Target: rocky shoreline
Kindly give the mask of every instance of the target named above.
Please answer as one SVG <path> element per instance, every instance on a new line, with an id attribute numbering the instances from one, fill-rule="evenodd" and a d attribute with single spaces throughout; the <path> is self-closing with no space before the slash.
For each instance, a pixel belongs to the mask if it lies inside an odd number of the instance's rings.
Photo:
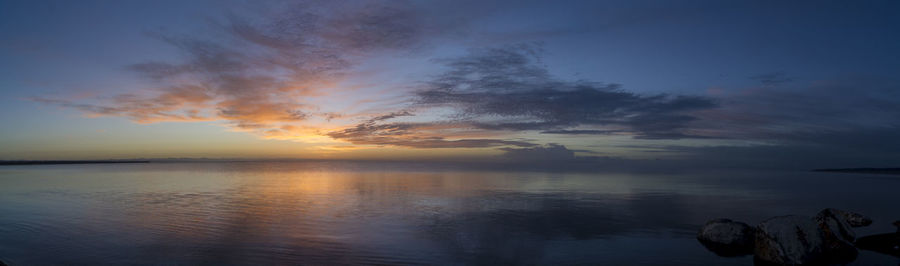
<path id="1" fill-rule="evenodd" d="M 874 221 L 861 214 L 830 208 L 821 211 L 812 217 L 796 215 L 777 216 L 764 220 L 755 227 L 742 222 L 721 218 L 708 221 L 699 231 L 697 237 L 698 241 L 711 251 L 720 256 L 736 256 L 753 255 L 756 263 L 763 265 L 798 265 L 839 264 L 852 262 L 858 255 L 858 248 L 870 250 L 900 257 L 900 232 L 863 237 L 858 239 L 853 229 L 870 225 Z M 894 222 L 896 226 L 900 227 L 900 222 Z"/>

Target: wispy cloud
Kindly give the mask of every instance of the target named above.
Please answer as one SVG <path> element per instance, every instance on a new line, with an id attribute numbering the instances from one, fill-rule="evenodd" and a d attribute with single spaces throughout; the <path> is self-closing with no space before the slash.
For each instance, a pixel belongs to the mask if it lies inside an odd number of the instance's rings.
<path id="1" fill-rule="evenodd" d="M 150 85 L 144 90 L 116 95 L 109 98 L 82 102 L 44 96 L 33 98 L 39 102 L 74 108 L 93 116 L 122 116 L 141 123 L 169 121 L 224 121 L 233 128 L 264 135 L 296 126 L 316 120 L 327 122 L 348 115 L 325 110 L 317 104 L 316 97 L 328 96 L 346 76 L 352 67 L 369 55 L 382 52 L 402 52 L 424 45 L 425 35 L 436 32 L 409 3 L 401 1 L 315 1 L 302 3 L 277 3 L 263 18 L 232 15 L 225 21 L 214 21 L 219 37 L 200 37 L 161 33 L 149 33 L 152 37 L 178 49 L 184 60 L 176 62 L 152 61 L 130 65 L 125 69 L 146 79 Z"/>
<path id="2" fill-rule="evenodd" d="M 473 138 L 463 138 L 447 139 L 454 136 L 453 130 L 469 127 L 465 124 L 433 122 L 416 123 L 405 122 L 379 123 L 382 121 L 402 116 L 412 116 L 408 111 L 403 111 L 379 116 L 349 128 L 337 131 L 330 132 L 326 135 L 336 139 L 348 141 L 355 144 L 372 145 L 387 145 L 416 148 L 478 148 L 504 146 L 533 147 L 537 145 L 526 141 L 497 139 Z"/>

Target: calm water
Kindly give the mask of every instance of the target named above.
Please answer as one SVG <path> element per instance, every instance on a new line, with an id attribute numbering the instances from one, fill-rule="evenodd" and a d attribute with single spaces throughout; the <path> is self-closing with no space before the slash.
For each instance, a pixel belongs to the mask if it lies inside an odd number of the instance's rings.
<path id="1" fill-rule="evenodd" d="M 722 172 L 655 174 L 526 172 L 439 170 L 412 164 L 336 163 L 154 163 L 117 165 L 0 166 L 0 259 L 12 265 L 69 264 L 439 264 L 595 264 L 618 265 L 650 264 L 663 265 L 682 264 L 751 265 L 752 257 L 722 258 L 706 251 L 694 238 L 698 227 L 710 218 L 728 217 L 754 224 L 770 216 L 794 213 L 812 215 L 826 206 L 854 210 L 873 217 L 875 225 L 856 231 L 861 235 L 895 231 L 889 222 L 900 219 L 900 177 L 894 176 L 793 172 Z M 857 265 L 898 265 L 900 259 L 862 250 Z"/>

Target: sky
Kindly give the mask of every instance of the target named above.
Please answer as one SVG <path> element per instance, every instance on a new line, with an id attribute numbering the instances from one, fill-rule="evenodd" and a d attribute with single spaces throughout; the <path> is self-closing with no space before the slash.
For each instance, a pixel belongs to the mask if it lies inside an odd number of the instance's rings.
<path id="1" fill-rule="evenodd" d="M 0 1 L 0 160 L 163 158 L 261 158 L 472 161 L 625 164 L 656 163 L 682 166 L 787 167 L 883 167 L 900 165 L 900 15 L 900 3 L 893 1 L 236 1 Z"/>

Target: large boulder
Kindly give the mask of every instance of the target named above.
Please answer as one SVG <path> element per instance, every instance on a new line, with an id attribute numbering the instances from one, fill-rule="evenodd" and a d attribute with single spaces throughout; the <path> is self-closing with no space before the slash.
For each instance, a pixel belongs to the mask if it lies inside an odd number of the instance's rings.
<path id="1" fill-rule="evenodd" d="M 830 208 L 820 211 L 815 217 L 797 216 L 793 215 L 773 217 L 760 223 L 755 229 L 746 224 L 726 219 L 716 219 L 708 221 L 701 229 L 697 236 L 698 240 L 711 251 L 722 256 L 734 256 L 746 254 L 752 251 L 758 264 L 763 265 L 784 265 L 839 264 L 852 262 L 858 254 L 856 245 L 864 245 L 869 249 L 877 249 L 883 246 L 893 248 L 890 244 L 900 243 L 900 220 L 894 224 L 898 226 L 898 233 L 866 237 L 865 243 L 858 243 L 853 228 L 870 225 L 872 220 L 860 214 Z M 894 251 L 887 254 L 898 254 Z"/>
<path id="2" fill-rule="evenodd" d="M 721 256 L 736 256 L 752 254 L 754 245 L 755 229 L 744 223 L 730 220 L 731 219 L 715 219 L 707 222 L 700 230 L 697 235 L 697 239 L 709 250 Z"/>
<path id="3" fill-rule="evenodd" d="M 873 221 L 869 218 L 861 214 L 830 208 L 821 211 L 823 212 L 827 211 L 832 213 L 837 216 L 843 217 L 846 223 L 853 227 L 862 227 L 870 225 Z"/>
<path id="4" fill-rule="evenodd" d="M 774 217 L 760 223 L 756 229 L 754 255 L 757 260 L 766 263 L 781 265 L 798 265 L 819 263 L 824 260 L 825 244 L 823 234 L 816 222 L 810 217 L 790 215 Z"/>
<path id="5" fill-rule="evenodd" d="M 844 214 L 849 212 L 828 208 L 823 210 L 816 215 L 814 219 L 822 234 L 826 256 L 829 261 L 851 261 L 856 258 L 858 252 L 854 246 L 856 239 L 856 235 Z"/>

